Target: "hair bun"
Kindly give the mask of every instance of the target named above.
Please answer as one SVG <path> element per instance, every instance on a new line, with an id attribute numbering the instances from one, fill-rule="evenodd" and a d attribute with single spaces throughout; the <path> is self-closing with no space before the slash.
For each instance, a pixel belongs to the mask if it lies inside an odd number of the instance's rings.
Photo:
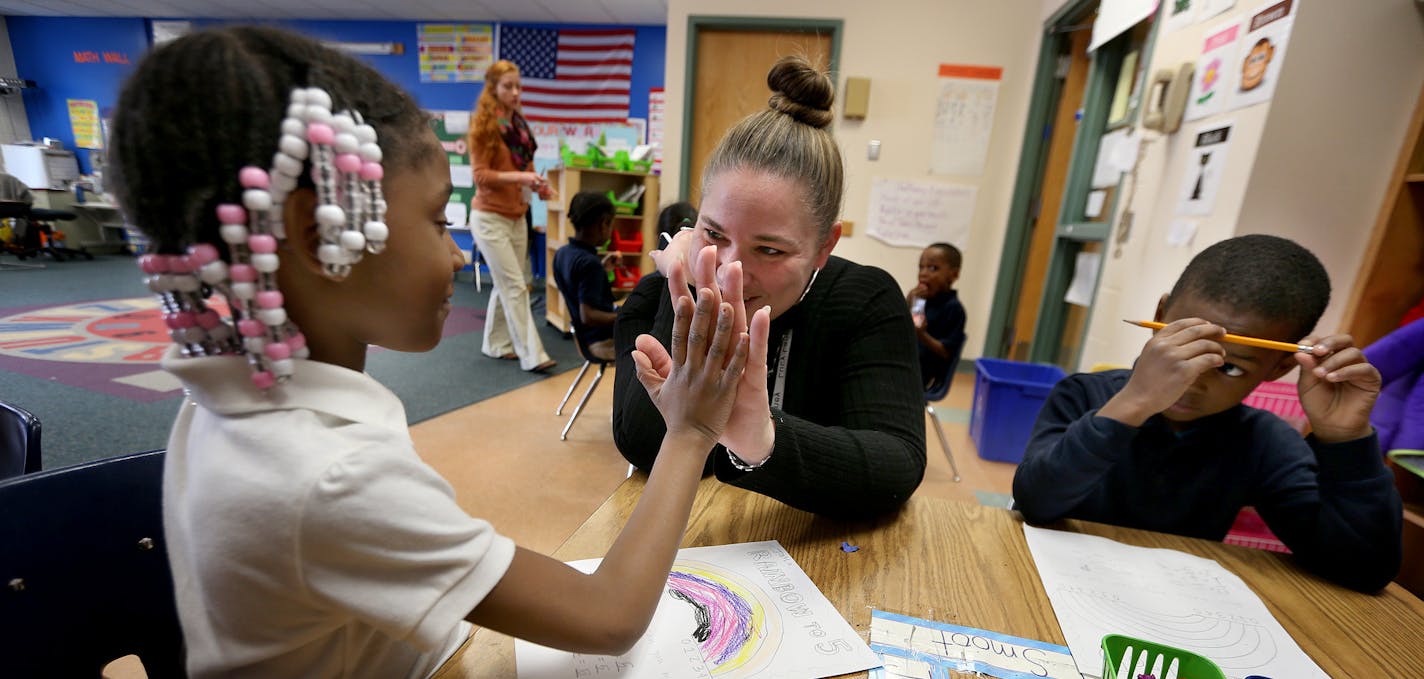
<path id="1" fill-rule="evenodd" d="M 779 59 L 768 73 L 767 84 L 773 93 L 768 102 L 769 108 L 792 117 L 799 122 L 818 128 L 826 128 L 834 118 L 831 108 L 834 102 L 834 86 L 828 75 L 811 65 L 804 57 L 789 56 Z"/>

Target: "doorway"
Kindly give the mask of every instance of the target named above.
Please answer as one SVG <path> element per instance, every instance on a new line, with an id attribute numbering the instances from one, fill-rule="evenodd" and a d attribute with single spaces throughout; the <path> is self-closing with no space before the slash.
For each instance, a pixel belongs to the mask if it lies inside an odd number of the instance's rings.
<path id="1" fill-rule="evenodd" d="M 1087 300 L 1080 293 L 1072 303 L 1064 300 L 1082 253 L 1101 262 L 1110 232 L 1119 188 L 1117 179 L 1104 186 L 1093 179 L 1099 144 L 1105 133 L 1133 125 L 1145 70 L 1138 56 L 1150 53 L 1151 21 L 1145 22 L 1088 53 L 1097 7 L 1096 0 L 1080 0 L 1069 3 L 1046 22 L 1020 163 L 985 345 L 984 355 L 1053 364 L 1075 370 L 1098 281 L 1092 276 Z"/>
<path id="2" fill-rule="evenodd" d="M 705 161 L 728 128 L 744 117 L 765 109 L 770 93 L 766 84 L 766 74 L 777 60 L 785 56 L 803 56 L 819 68 L 829 71 L 836 83 L 842 21 L 834 20 L 691 16 L 689 20 L 687 66 L 680 196 L 696 205 L 700 204 L 701 176 Z"/>

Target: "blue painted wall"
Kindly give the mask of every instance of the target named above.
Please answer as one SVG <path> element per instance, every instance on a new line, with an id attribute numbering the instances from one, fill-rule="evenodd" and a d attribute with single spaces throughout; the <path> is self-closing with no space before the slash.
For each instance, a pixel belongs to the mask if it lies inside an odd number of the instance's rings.
<path id="1" fill-rule="evenodd" d="M 116 103 L 120 86 L 149 46 L 148 22 L 144 19 L 10 16 L 6 20 L 19 76 L 36 81 L 38 88 L 25 91 L 24 100 L 32 135 L 61 138 L 69 149 L 74 147 L 66 99 L 95 99 L 105 117 Z M 270 23 L 324 40 L 359 42 L 402 42 L 405 47 L 404 55 L 358 56 L 411 93 L 423 108 L 434 110 L 468 110 L 482 89 L 482 83 L 419 83 L 416 21 L 282 21 Z M 631 82 L 630 117 L 647 118 L 649 88 L 663 87 L 667 29 L 662 26 L 637 26 Z M 100 63 L 77 63 L 74 52 L 98 52 Z M 104 63 L 102 56 L 106 51 L 127 55 L 128 64 Z M 608 27 L 579 24 L 517 24 L 543 28 Z M 196 28 L 230 23 L 217 20 L 193 20 Z M 78 152 L 83 171 L 89 172 L 86 152 Z"/>
<path id="2" fill-rule="evenodd" d="M 148 49 L 146 20 L 130 18 L 88 18 L 9 16 L 6 22 L 19 77 L 36 81 L 37 88 L 23 90 L 23 99 L 32 134 L 37 138 L 54 137 L 63 140 L 66 148 L 74 149 L 74 138 L 69 119 L 67 99 L 97 100 L 101 116 L 106 116 L 115 104 L 121 84 Z M 84 172 L 89 172 L 88 151 L 78 150 L 77 154 Z M 105 62 L 105 53 L 126 57 L 127 63 L 114 63 L 115 56 Z M 98 63 L 87 62 L 91 54 L 98 59 Z"/>

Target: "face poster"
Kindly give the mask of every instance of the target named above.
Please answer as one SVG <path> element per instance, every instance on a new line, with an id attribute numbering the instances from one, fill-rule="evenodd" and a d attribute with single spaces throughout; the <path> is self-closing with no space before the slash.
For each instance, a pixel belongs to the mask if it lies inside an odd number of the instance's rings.
<path id="1" fill-rule="evenodd" d="M 1270 4 L 1249 15 L 1245 25 L 1246 31 L 1237 50 L 1235 62 L 1239 75 L 1232 108 L 1240 108 L 1265 102 L 1271 100 L 1284 60 L 1295 16 L 1296 0 L 1282 0 Z"/>

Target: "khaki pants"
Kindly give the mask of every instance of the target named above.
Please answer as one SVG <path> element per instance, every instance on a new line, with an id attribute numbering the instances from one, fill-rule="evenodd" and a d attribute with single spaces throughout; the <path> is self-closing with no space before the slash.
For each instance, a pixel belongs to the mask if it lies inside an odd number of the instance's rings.
<path id="1" fill-rule="evenodd" d="M 550 360 L 543 347 L 532 312 L 522 261 L 527 255 L 527 231 L 523 217 L 512 219 L 493 212 L 472 211 L 470 225 L 479 250 L 489 268 L 494 289 L 490 297 L 484 329 L 482 352 L 487 356 L 498 357 L 511 353 L 517 354 L 521 369 L 530 370 Z"/>

